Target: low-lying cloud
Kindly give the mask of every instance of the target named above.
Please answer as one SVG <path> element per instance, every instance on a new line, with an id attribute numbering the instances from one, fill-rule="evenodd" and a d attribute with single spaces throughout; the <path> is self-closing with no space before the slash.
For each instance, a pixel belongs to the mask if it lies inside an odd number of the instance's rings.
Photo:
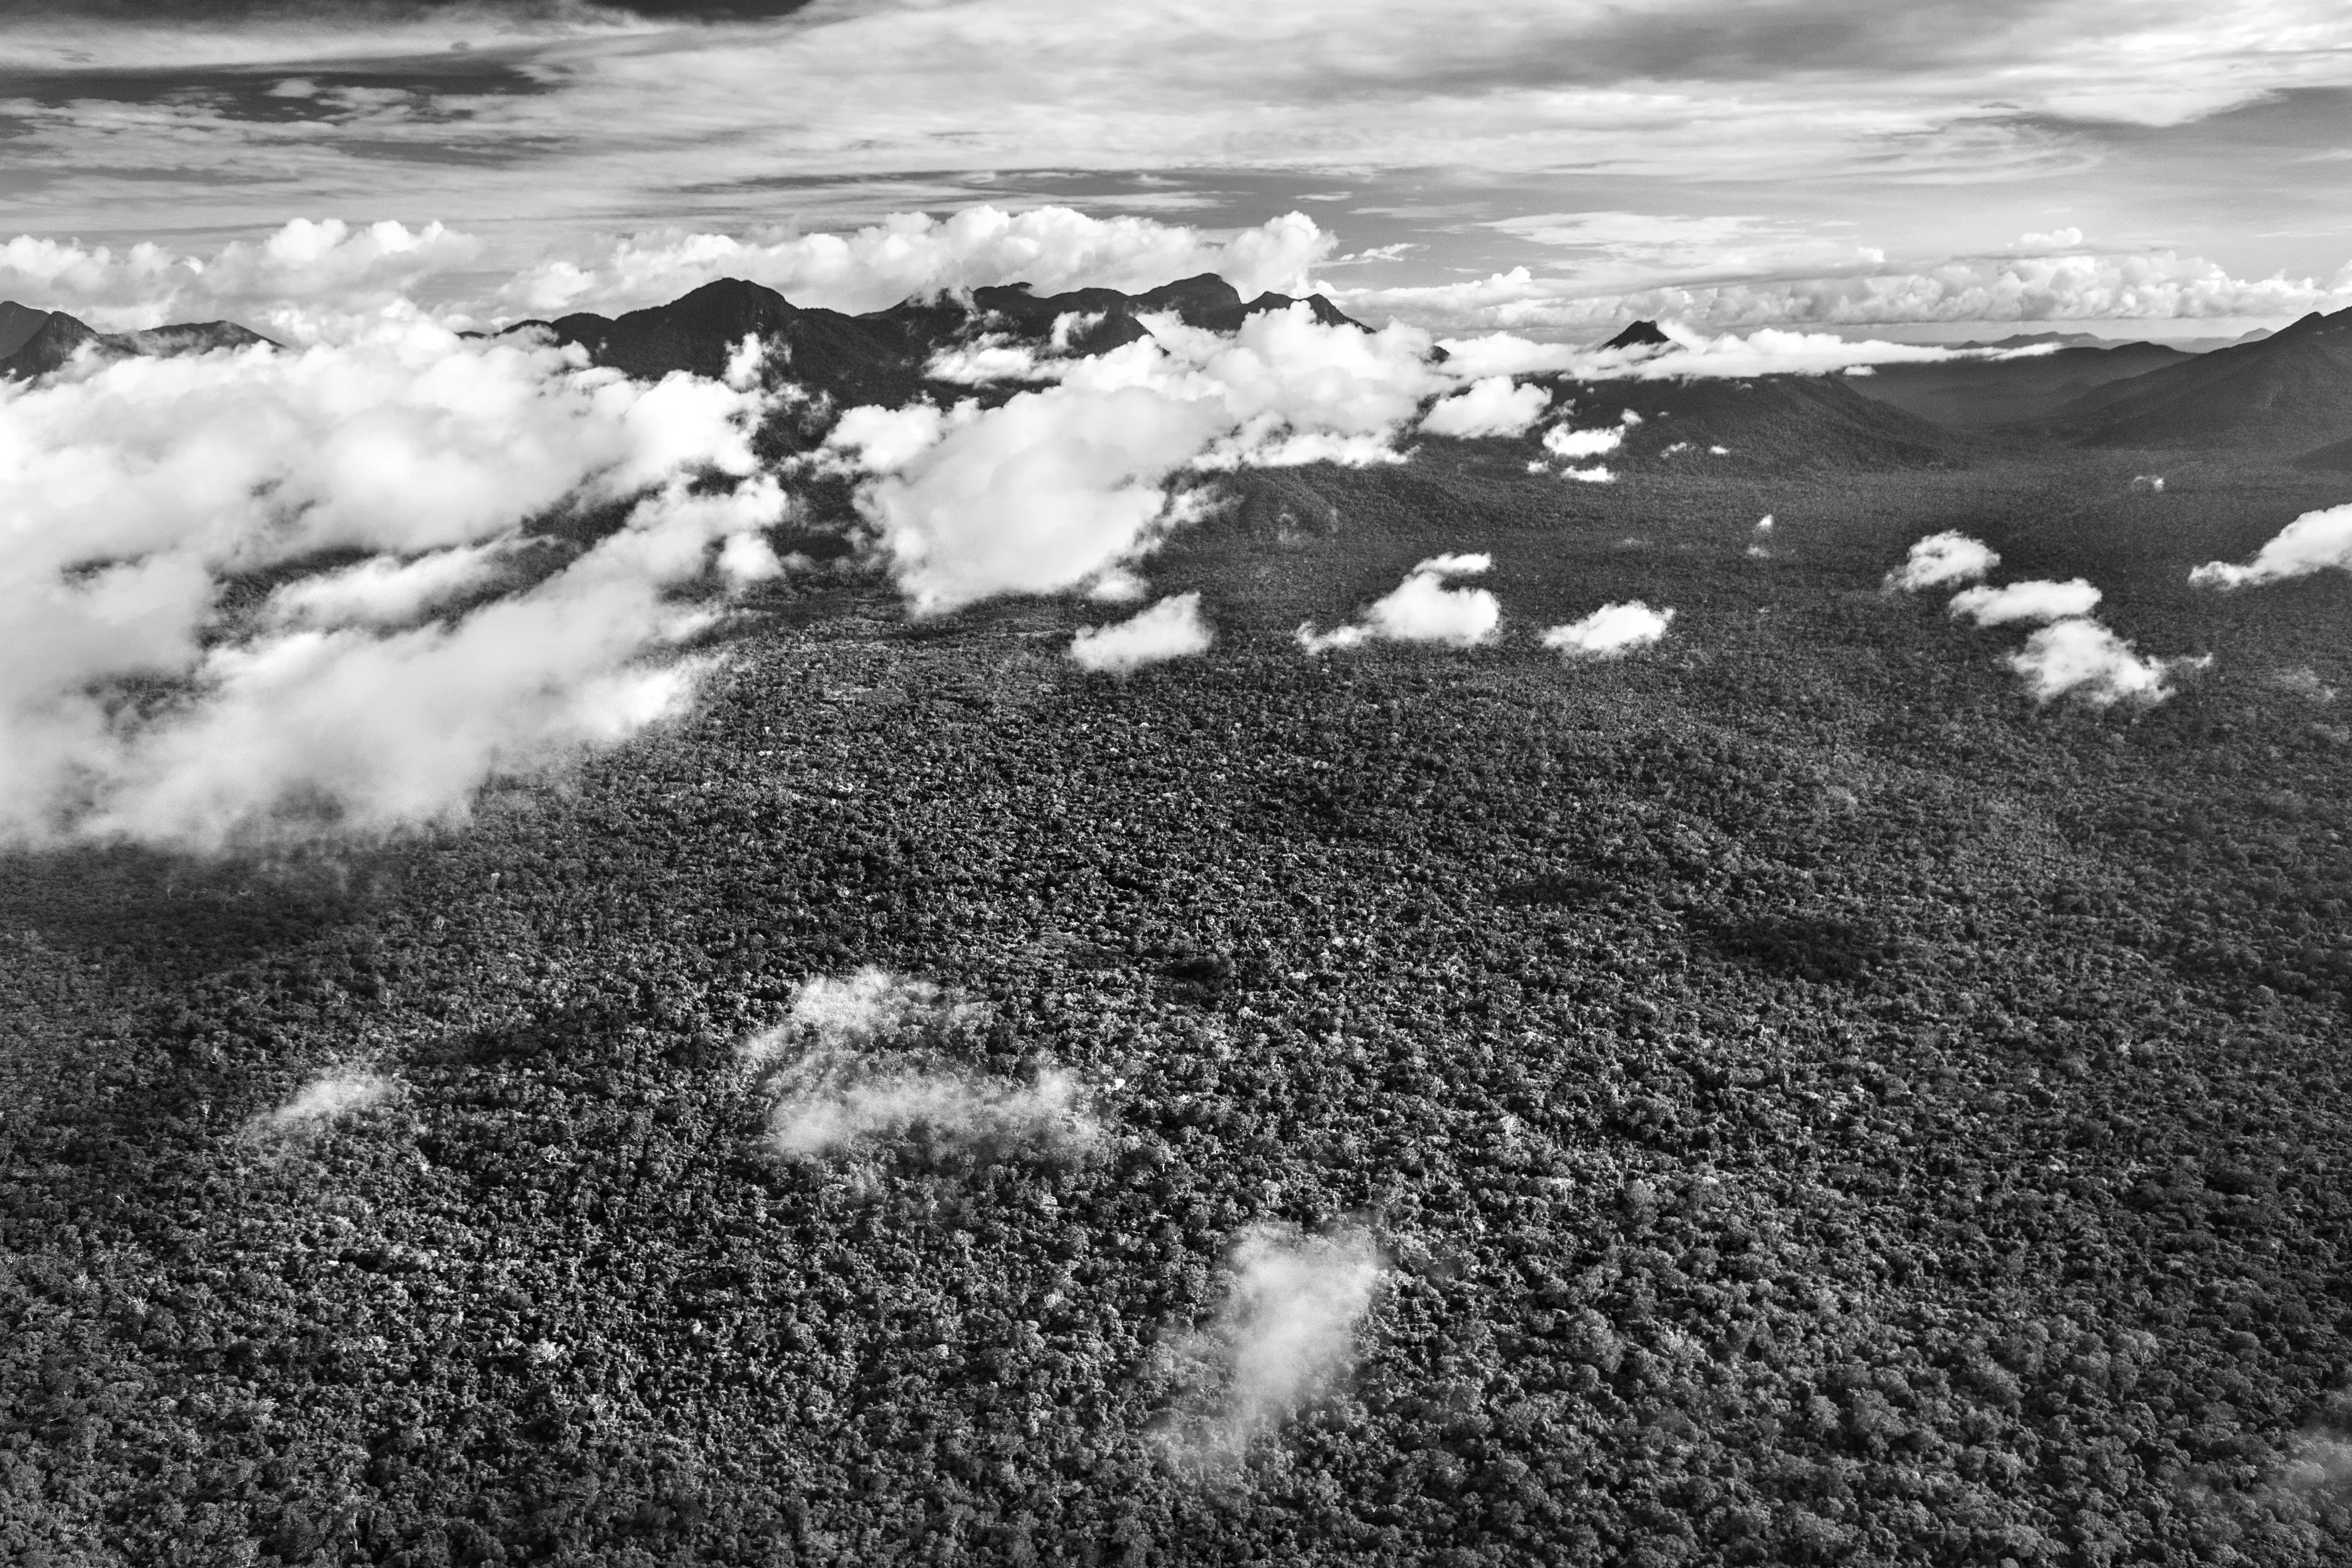
<path id="1" fill-rule="evenodd" d="M 386 1100 L 397 1088 L 392 1078 L 362 1066 L 334 1068 L 310 1080 L 286 1103 L 249 1119 L 244 1131 L 247 1140 L 280 1142 L 302 1142 L 317 1137 L 341 1121 Z"/>
<path id="2" fill-rule="evenodd" d="M 1887 590 L 1914 593 L 1980 580 L 2000 563 L 2000 556 L 1980 541 L 1952 530 L 1920 538 L 1910 547 L 1904 563 L 1887 575 L 1884 585 Z"/>
<path id="3" fill-rule="evenodd" d="M 1664 638 L 1675 614 L 1673 608 L 1654 609 L 1642 600 L 1606 605 L 1577 621 L 1549 627 L 1540 635 L 1541 645 L 1570 658 L 1593 659 L 1616 658 L 1641 647 L 1654 645 Z"/>
<path id="4" fill-rule="evenodd" d="M 1385 1269 L 1370 1235 L 1353 1228 L 1311 1237 L 1280 1226 L 1260 1226 L 1245 1233 L 1232 1255 L 1230 1284 L 1211 1324 L 1173 1342 L 1170 1347 L 1185 1387 L 1183 1399 L 1160 1433 L 1167 1451 L 1181 1464 L 1222 1468 L 1241 1463 L 1253 1443 L 1276 1433 L 1284 1423 L 1336 1390 L 1355 1362 L 1357 1334 L 1385 1279 Z"/>
<path id="5" fill-rule="evenodd" d="M 2352 503 L 2306 512 L 2293 521 L 2257 551 L 2252 562 L 2243 565 L 2219 561 L 2209 562 L 2193 569 L 2189 579 L 2192 585 L 2226 590 L 2262 585 L 2311 574 L 2328 569 L 2352 571 Z"/>
<path id="6" fill-rule="evenodd" d="M 1962 590 L 1950 600 L 1948 613 L 1955 618 L 1967 618 L 1981 628 L 2023 622 L 2049 622 L 2089 616 L 2102 600 L 2102 591 L 2083 578 L 2065 581 L 2029 580 L 1999 586 L 1980 585 Z"/>
<path id="7" fill-rule="evenodd" d="M 1072 659 L 1087 670 L 1121 674 L 1155 663 L 1202 654 L 1211 647 L 1213 633 L 1201 614 L 1201 595 L 1195 591 L 1165 598 L 1123 622 L 1099 627 L 1087 626 L 1076 634 L 1069 651 Z"/>
<path id="8" fill-rule="evenodd" d="M 1309 623 L 1299 626 L 1295 638 L 1308 654 L 1356 647 L 1373 640 L 1436 644 L 1466 649 L 1494 640 L 1500 624 L 1500 605 L 1487 590 L 1450 586 L 1449 580 L 1458 576 L 1482 574 L 1491 569 L 1492 558 L 1485 553 L 1454 553 L 1423 560 L 1408 573 L 1399 586 L 1368 606 L 1363 622 L 1317 634 Z"/>
<path id="9" fill-rule="evenodd" d="M 932 984 L 869 966 L 845 979 L 816 977 L 799 986 L 784 1022 L 744 1044 L 742 1062 L 770 1102 L 766 1142 L 785 1158 L 814 1161 L 897 1143 L 983 1152 L 1024 1152 L 1055 1157 L 1081 1156 L 1100 1136 L 1076 1079 L 1049 1068 L 1024 1083 L 981 1072 L 951 1058 L 950 1052 L 988 1016 L 984 1005 L 957 1002 Z"/>
<path id="10" fill-rule="evenodd" d="M 2172 678 L 2177 671 L 2200 669 L 2210 664 L 2210 657 L 2158 659 L 2137 655 L 2129 642 L 2095 620 L 2077 617 L 2061 620 L 2034 631 L 2023 648 L 2010 657 L 2010 667 L 2023 679 L 2037 703 L 2044 704 L 2063 698 L 2102 710 L 2122 704 L 2150 707 L 2173 696 Z"/>
<path id="11" fill-rule="evenodd" d="M 782 519 L 785 498 L 772 478 L 756 473 L 748 434 L 763 404 L 757 393 L 685 376 L 641 384 L 527 342 L 468 342 L 410 320 L 347 343 L 82 365 L 40 382 L 0 388 L 0 840 L 131 840 L 200 851 L 291 836 L 373 834 L 465 817 L 476 789 L 493 776 L 531 773 L 633 734 L 683 705 L 695 668 L 667 650 L 709 624 L 711 612 L 671 593 L 711 573 L 715 551 Z M 591 507 L 625 508 L 614 531 L 588 546 L 523 535 L 531 520 Z M 228 589 L 259 572 L 287 578 L 255 608 Z M 306 563 L 357 552 L 360 562 L 305 572 Z"/>
<path id="12" fill-rule="evenodd" d="M 1475 380 L 1465 391 L 1439 401 L 1423 420 L 1420 428 L 1426 435 L 1463 438 L 1518 437 L 1536 425 L 1551 405 L 1551 391 L 1535 384 L 1515 384 L 1509 376 L 1496 375 Z"/>

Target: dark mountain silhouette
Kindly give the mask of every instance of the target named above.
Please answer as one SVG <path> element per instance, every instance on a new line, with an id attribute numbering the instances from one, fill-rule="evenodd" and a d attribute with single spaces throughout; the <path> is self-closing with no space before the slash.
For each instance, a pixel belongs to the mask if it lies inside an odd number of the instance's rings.
<path id="1" fill-rule="evenodd" d="M 1883 365 L 1869 375 L 1847 378 L 1849 385 L 1864 397 L 1889 404 L 1931 421 L 1960 429 L 1990 428 L 2042 418 L 2096 388 L 2185 362 L 2197 357 L 2167 345 L 2140 342 L 2106 346 L 2078 344 L 2021 358 Z M 2046 334 L 1987 347 L 2026 347 L 2064 339 Z"/>
<path id="2" fill-rule="evenodd" d="M 2294 466 L 2309 470 L 2329 472 L 2352 472 L 2352 437 L 2305 452 L 2294 460 Z"/>
<path id="3" fill-rule="evenodd" d="M 1605 349 L 1622 349 L 1669 345 L 1672 341 L 1653 320 L 1641 320 L 1633 322 L 1601 346 Z"/>
<path id="4" fill-rule="evenodd" d="M 2049 427 L 2084 445 L 2114 447 L 2186 448 L 2218 446 L 2268 451 L 2302 451 L 2340 438 L 2352 426 L 2352 308 L 2331 314 L 2314 313 L 2260 341 L 2214 350 L 2187 361 L 2093 389 L 2051 413 Z"/>
<path id="5" fill-rule="evenodd" d="M 1139 318 L 1166 311 L 1198 328 L 1231 331 L 1253 314 L 1301 303 L 1288 296 L 1267 292 L 1245 302 L 1229 282 L 1207 273 L 1134 295 L 1102 288 L 1037 297 L 1024 284 L 974 289 L 968 304 L 952 298 L 916 300 L 859 316 L 795 306 L 774 289 L 740 279 L 715 280 L 670 303 L 609 318 L 586 312 L 517 323 L 505 331 L 540 331 L 586 349 L 595 362 L 648 380 L 679 370 L 717 377 L 747 335 L 757 335 L 783 363 L 782 375 L 842 405 L 905 403 L 922 391 L 926 363 L 940 350 L 997 331 L 1043 342 L 1065 317 L 1075 318 L 1063 344 L 1081 353 L 1101 353 L 1148 334 Z M 1326 324 L 1361 327 L 1319 294 L 1303 301 Z"/>
<path id="6" fill-rule="evenodd" d="M 50 312 L 27 307 L 12 300 L 0 300 L 0 360 L 15 353 L 48 319 Z"/>
<path id="7" fill-rule="evenodd" d="M 57 371 L 85 348 L 105 357 L 166 356 L 274 342 L 240 325 L 225 321 L 175 324 L 114 334 L 100 333 L 65 311 L 36 311 L 11 301 L 0 301 L 0 379 L 28 379 Z"/>

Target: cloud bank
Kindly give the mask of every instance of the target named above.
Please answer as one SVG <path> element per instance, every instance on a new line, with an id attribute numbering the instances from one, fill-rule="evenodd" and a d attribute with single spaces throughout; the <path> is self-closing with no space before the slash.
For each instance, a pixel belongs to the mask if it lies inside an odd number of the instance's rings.
<path id="1" fill-rule="evenodd" d="M 1981 579 L 2000 562 L 2000 556 L 1981 542 L 1951 530 L 1921 538 L 1909 548 L 1905 563 L 1887 574 L 1883 585 L 1889 591 L 1915 593 Z"/>
<path id="2" fill-rule="evenodd" d="M 1185 1405 L 1161 1430 L 1166 1449 L 1181 1464 L 1220 1468 L 1240 1463 L 1251 1445 L 1333 1391 L 1354 1363 L 1356 1333 L 1386 1275 L 1370 1235 L 1349 1228 L 1322 1237 L 1304 1237 L 1286 1227 L 1261 1225 L 1244 1235 L 1232 1255 L 1232 1280 L 1211 1324 L 1171 1346 L 1187 1384 Z"/>
<path id="3" fill-rule="evenodd" d="M 785 500 L 772 479 L 755 473 L 747 431 L 762 405 L 758 394 L 687 376 L 638 384 L 528 342 L 467 343 L 411 321 L 346 344 L 118 362 L 0 390 L 0 840 L 127 839 L 196 850 L 317 832 L 371 835 L 465 816 L 476 788 L 495 775 L 533 773 L 635 733 L 684 702 L 694 668 L 662 652 L 707 624 L 710 612 L 675 601 L 669 590 L 706 576 L 716 546 L 779 521 Z M 626 508 L 614 531 L 587 547 L 521 533 L 531 520 L 594 507 Z M 262 573 L 289 579 L 249 611 L 228 588 Z"/>
<path id="4" fill-rule="evenodd" d="M 2352 503 L 2307 512 L 2294 520 L 2258 550 L 2252 563 L 2242 565 L 2214 560 L 2194 568 L 2189 576 L 2191 585 L 2228 590 L 2265 584 L 2307 575 L 2327 569 L 2352 571 Z"/>
<path id="5" fill-rule="evenodd" d="M 1492 567 L 1491 556 L 1484 553 L 1456 553 L 1430 558 L 1416 564 L 1396 588 L 1370 605 L 1361 623 L 1318 634 L 1309 622 L 1297 627 L 1295 638 L 1308 654 L 1356 647 L 1372 640 L 1438 644 L 1463 649 L 1493 641 L 1500 624 L 1500 602 L 1487 590 L 1448 586 L 1450 578 L 1485 574 Z"/>
<path id="6" fill-rule="evenodd" d="M 1200 613 L 1201 595 L 1192 592 L 1165 598 L 1126 621 L 1107 626 L 1083 628 L 1074 637 L 1069 657 L 1082 668 L 1091 671 L 1123 674 L 1147 665 L 1204 653 L 1211 645 L 1213 633 Z"/>

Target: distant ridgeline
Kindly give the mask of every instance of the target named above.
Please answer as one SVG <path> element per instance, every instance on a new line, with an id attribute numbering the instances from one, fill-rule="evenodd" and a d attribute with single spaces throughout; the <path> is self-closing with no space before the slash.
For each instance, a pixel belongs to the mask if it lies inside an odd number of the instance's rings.
<path id="1" fill-rule="evenodd" d="M 1625 460 L 1711 452 L 1771 467 L 1948 467 L 1967 461 L 1990 436 L 2024 435 L 2087 447 L 2159 449 L 2223 447 L 2294 457 L 2301 466 L 2352 471 L 2352 310 L 2309 315 L 2277 333 L 2199 353 L 2157 343 L 2042 335 L 1968 347 L 2053 349 L 2025 357 L 1880 366 L 1873 374 L 1577 382 L 1563 374 L 1522 378 L 1549 385 L 1580 424 L 1623 421 Z M 1170 313 L 1192 327 L 1231 332 L 1255 314 L 1305 304 L 1326 325 L 1363 328 L 1325 297 L 1264 293 L 1246 300 L 1221 276 L 1203 274 L 1137 294 L 1097 288 L 1043 297 L 1018 284 L 913 300 L 862 315 L 797 307 L 773 289 L 739 279 L 716 280 L 668 303 L 611 317 L 584 312 L 517 322 L 486 337 L 532 334 L 584 350 L 593 363 L 648 379 L 680 371 L 719 377 L 747 335 L 769 346 L 775 370 L 819 400 L 803 417 L 866 403 L 897 407 L 919 397 L 998 401 L 1021 389 L 1017 376 L 978 385 L 929 374 L 940 353 L 990 343 L 1048 344 L 1064 354 L 1097 355 L 1150 335 L 1143 318 Z M 271 341 L 230 321 L 190 323 L 102 334 L 72 316 L 0 300 L 0 379 L 47 374 L 86 348 L 107 357 L 185 353 Z M 1672 342 L 1654 321 L 1634 321 L 1603 347 L 1662 351 Z"/>
<path id="2" fill-rule="evenodd" d="M 121 333 L 101 333 L 68 313 L 38 310 L 0 300 L 0 379 L 30 379 L 58 370 L 85 347 L 104 357 L 159 356 L 197 353 L 274 342 L 240 325 L 222 321 L 177 324 Z"/>
<path id="3" fill-rule="evenodd" d="M 906 404 L 932 385 L 924 370 L 935 354 L 996 333 L 1033 343 L 1052 339 L 1060 325 L 1062 345 L 1074 353 L 1097 354 L 1150 335 L 1139 317 L 1169 312 L 1193 327 L 1231 332 L 1252 315 L 1303 302 L 1271 291 L 1244 302 L 1233 286 L 1216 274 L 1203 274 L 1132 296 L 1110 289 L 1089 289 L 1040 298 L 1023 284 L 973 289 L 968 305 L 950 297 L 910 301 L 865 315 L 797 307 L 773 289 L 739 279 L 715 280 L 669 303 L 608 318 L 588 312 L 514 323 L 500 333 L 541 332 L 586 349 L 595 362 L 648 379 L 682 369 L 715 378 L 747 334 L 782 351 L 791 381 L 841 405 Z M 1326 324 L 1361 327 L 1318 293 L 1303 301 Z"/>

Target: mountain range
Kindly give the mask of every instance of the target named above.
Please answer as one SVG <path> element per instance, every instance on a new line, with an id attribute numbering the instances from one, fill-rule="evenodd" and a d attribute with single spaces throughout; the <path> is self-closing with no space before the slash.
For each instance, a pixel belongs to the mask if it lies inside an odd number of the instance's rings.
<path id="1" fill-rule="evenodd" d="M 275 342 L 236 323 L 222 321 L 174 324 L 119 333 L 101 333 L 69 313 L 37 310 L 0 300 L 0 380 L 30 379 L 59 369 L 85 348 L 105 357 L 169 356 Z"/>
<path id="2" fill-rule="evenodd" d="M 2063 333 L 2023 336 L 1983 347 L 2050 350 L 2008 357 L 1884 366 L 1868 374 L 1655 382 L 1551 382 L 1561 405 L 1580 407 L 1579 419 L 1641 415 L 1624 450 L 1629 458 L 1712 446 L 1774 466 L 1948 467 L 1966 460 L 1983 440 L 2012 436 L 2108 449 L 2229 448 L 2292 457 L 2315 468 L 2352 468 L 2352 309 L 2199 353 L 2149 342 L 2110 344 Z M 612 317 L 585 312 L 512 323 L 496 335 L 533 333 L 585 350 L 592 361 L 644 378 L 681 371 L 718 377 L 747 335 L 759 337 L 784 374 L 831 407 L 975 395 L 991 402 L 1017 391 L 1017 382 L 982 388 L 934 379 L 929 368 L 942 350 L 1016 342 L 1067 353 L 1097 354 L 1149 335 L 1147 318 L 1166 313 L 1195 328 L 1229 332 L 1256 313 L 1304 304 L 1325 324 L 1360 327 L 1325 297 L 1263 293 L 1248 300 L 1218 275 L 1202 274 L 1136 294 L 1098 288 L 1042 296 L 1019 284 L 911 301 L 862 315 L 796 306 L 772 289 L 740 279 L 716 280 L 667 303 Z M 115 356 L 194 353 L 270 342 L 236 323 L 215 321 L 106 334 L 68 314 L 0 301 L 0 379 L 25 379 L 53 372 L 83 350 Z M 1603 346 L 1658 350 L 1670 342 L 1654 321 L 1635 321 Z"/>

